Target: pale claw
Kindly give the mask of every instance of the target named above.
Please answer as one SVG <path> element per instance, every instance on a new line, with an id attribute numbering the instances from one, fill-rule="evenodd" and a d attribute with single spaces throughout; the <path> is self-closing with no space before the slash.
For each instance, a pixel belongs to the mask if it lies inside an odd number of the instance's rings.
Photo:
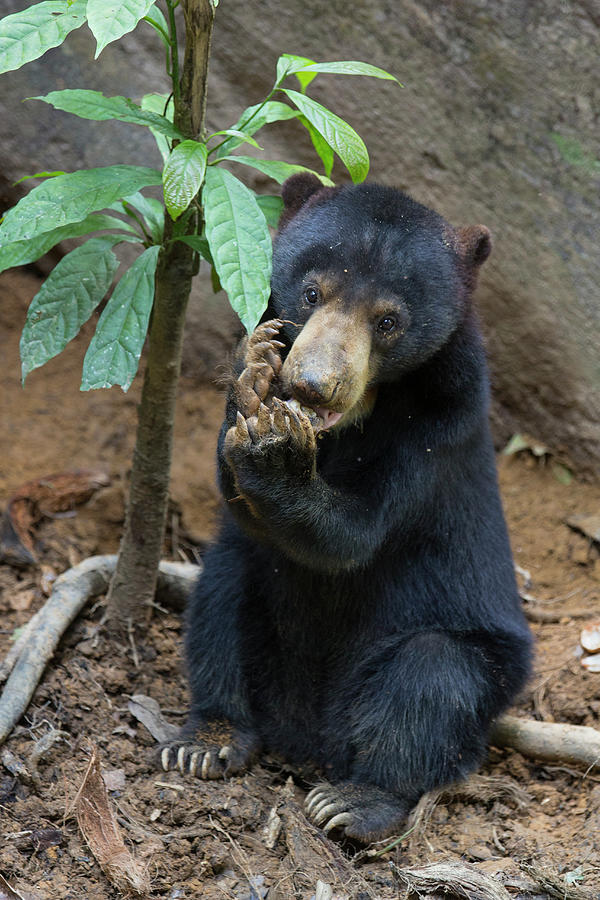
<path id="1" fill-rule="evenodd" d="M 353 818 L 352 814 L 349 812 L 341 812 L 330 820 L 323 828 L 324 833 L 327 834 L 336 827 L 345 826 L 352 824 Z"/>
<path id="2" fill-rule="evenodd" d="M 259 437 L 266 437 L 271 431 L 271 417 L 268 409 L 262 402 L 259 407 L 257 418 L 256 431 Z"/>
<path id="3" fill-rule="evenodd" d="M 339 810 L 339 804 L 336 802 L 330 803 L 325 806 L 321 808 L 317 814 L 313 814 L 312 818 L 316 825 L 320 825 L 328 819 L 332 815 L 336 814 Z"/>
<path id="4" fill-rule="evenodd" d="M 184 745 L 181 745 L 178 751 L 177 760 L 177 767 L 183 776 L 185 774 L 185 761 L 186 749 Z"/>
<path id="5" fill-rule="evenodd" d="M 245 443 L 249 443 L 251 439 L 245 419 L 243 415 L 238 411 L 236 419 L 236 437 L 240 442 Z"/>
<path id="6" fill-rule="evenodd" d="M 310 814 L 314 806 L 319 803 L 319 798 L 322 800 L 328 798 L 321 786 L 317 786 L 308 793 L 305 799 L 305 811 Z"/>
<path id="7" fill-rule="evenodd" d="M 210 750 L 204 754 L 201 769 L 201 776 L 204 780 L 207 778 L 211 762 L 211 755 Z"/>
<path id="8" fill-rule="evenodd" d="M 168 747 L 164 747 L 161 753 L 161 764 L 164 772 L 168 772 L 170 769 L 170 752 Z"/>
<path id="9" fill-rule="evenodd" d="M 333 801 L 329 796 L 325 796 L 318 802 L 313 804 L 310 813 L 311 818 L 315 819 L 319 814 L 322 810 L 331 805 Z"/>
<path id="10" fill-rule="evenodd" d="M 189 763 L 189 774 L 195 777 L 197 772 L 198 760 L 200 755 L 200 751 L 194 751 L 191 755 Z"/>

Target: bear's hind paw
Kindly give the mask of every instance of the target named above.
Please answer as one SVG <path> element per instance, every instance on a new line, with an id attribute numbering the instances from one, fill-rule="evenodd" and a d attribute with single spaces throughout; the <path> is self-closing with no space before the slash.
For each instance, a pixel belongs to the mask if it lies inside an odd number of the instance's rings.
<path id="1" fill-rule="evenodd" d="M 404 824 L 410 809 L 410 803 L 402 798 L 373 785 L 364 785 L 349 783 L 334 785 L 322 783 L 312 789 L 305 799 L 305 811 L 307 816 L 314 824 L 323 828 L 324 833 L 337 832 L 344 837 L 363 843 L 369 843 L 382 839 Z"/>

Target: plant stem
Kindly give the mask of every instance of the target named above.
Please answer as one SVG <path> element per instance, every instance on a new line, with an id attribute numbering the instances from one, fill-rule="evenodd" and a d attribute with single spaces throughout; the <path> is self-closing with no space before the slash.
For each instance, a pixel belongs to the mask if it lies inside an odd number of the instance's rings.
<path id="1" fill-rule="evenodd" d="M 173 93 L 175 105 L 177 105 L 180 99 L 179 92 L 180 92 L 179 69 L 179 52 L 178 47 L 176 23 L 173 3 L 167 0 L 167 4 L 169 28 L 170 33 L 169 37 L 170 41 L 170 68 L 169 73 L 172 81 L 173 89 Z"/>
<path id="2" fill-rule="evenodd" d="M 117 565 L 108 593 L 108 624 L 113 632 L 124 634 L 129 623 L 140 626 L 150 619 L 164 537 L 167 509 L 176 395 L 180 371 L 185 313 L 194 271 L 194 250 L 183 242 L 173 240 L 174 224 L 166 215 L 164 239 L 157 267 L 155 297 L 149 334 L 149 347 L 141 402 L 138 413 L 138 427 L 125 526 Z M 183 5 L 186 29 L 186 42 L 181 82 L 174 91 L 174 121 L 185 137 L 194 137 L 203 132 L 206 102 L 206 80 L 214 11 L 211 0 L 184 0 Z M 191 234 L 195 229 L 195 216 L 190 216 L 186 231 Z"/>

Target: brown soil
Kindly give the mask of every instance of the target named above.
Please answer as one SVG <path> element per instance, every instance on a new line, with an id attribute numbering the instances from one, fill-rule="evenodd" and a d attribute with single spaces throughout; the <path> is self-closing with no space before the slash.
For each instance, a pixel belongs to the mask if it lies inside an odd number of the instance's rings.
<path id="1" fill-rule="evenodd" d="M 301 805 L 307 785 L 288 768 L 269 759 L 249 775 L 226 782 L 188 782 L 176 772 L 158 773 L 151 760 L 154 739 L 127 711 L 128 696 L 143 693 L 156 699 L 171 722 L 179 723 L 186 706 L 186 686 L 180 662 L 181 627 L 176 614 L 157 612 L 135 664 L 130 646 L 109 646 L 98 627 L 103 603 L 93 606 L 69 629 L 24 718 L 3 749 L 15 755 L 0 770 L 0 873 L 29 900 L 58 897 L 97 900 L 122 896 L 105 877 L 85 843 L 70 808 L 88 766 L 92 743 L 98 746 L 114 810 L 128 845 L 148 868 L 152 898 L 311 898 L 318 878 L 332 886 L 335 898 L 388 898 L 402 896 L 388 862 L 403 866 L 459 858 L 498 878 L 515 898 L 545 897 L 597 898 L 600 894 L 600 775 L 563 766 L 541 765 L 514 752 L 492 749 L 483 771 L 486 780 L 438 802 L 424 827 L 380 858 L 353 859 L 357 849 L 326 840 L 303 820 Z M 19 385 L 18 342 L 27 304 L 38 285 L 35 276 L 6 274 L 0 280 L 0 356 L 3 368 L 0 493 L 6 501 L 22 483 L 45 475 L 85 467 L 104 469 L 113 480 L 70 516 L 43 519 L 37 529 L 40 565 L 23 569 L 0 566 L 0 657 L 7 651 L 14 631 L 41 605 L 54 575 L 90 554 L 116 551 L 122 519 L 124 487 L 134 435 L 139 378 L 127 396 L 118 389 L 83 394 L 78 391 L 81 360 L 90 335 L 87 328 L 62 356 L 29 376 L 24 392 Z M 570 514 L 599 513 L 600 485 L 559 482 L 552 464 L 527 455 L 500 459 L 500 477 L 517 565 L 530 572 L 528 608 L 554 620 L 532 623 L 537 640 L 537 671 L 517 711 L 543 720 L 597 726 L 600 712 L 600 674 L 587 673 L 580 665 L 579 634 L 583 621 L 600 617 L 600 561 L 596 548 L 564 524 Z M 182 381 L 176 433 L 172 512 L 166 555 L 191 558 L 212 532 L 217 504 L 213 458 L 223 399 L 215 387 Z M 269 850 L 266 827 L 273 808 L 281 818 L 281 832 Z M 15 773 L 15 760 L 27 766 L 28 775 Z"/>

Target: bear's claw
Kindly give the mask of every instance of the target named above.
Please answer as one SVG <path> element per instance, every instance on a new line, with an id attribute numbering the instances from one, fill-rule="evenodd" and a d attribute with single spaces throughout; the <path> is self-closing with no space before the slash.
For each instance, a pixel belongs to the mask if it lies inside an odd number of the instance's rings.
<path id="1" fill-rule="evenodd" d="M 201 738 L 189 740 L 178 740 L 164 746 L 160 753 L 160 765 L 164 771 L 179 770 L 182 775 L 189 775 L 205 780 L 212 780 L 242 773 L 248 769 L 257 751 L 257 741 L 247 738 L 236 739 L 234 735 L 229 743 L 220 745 Z"/>

